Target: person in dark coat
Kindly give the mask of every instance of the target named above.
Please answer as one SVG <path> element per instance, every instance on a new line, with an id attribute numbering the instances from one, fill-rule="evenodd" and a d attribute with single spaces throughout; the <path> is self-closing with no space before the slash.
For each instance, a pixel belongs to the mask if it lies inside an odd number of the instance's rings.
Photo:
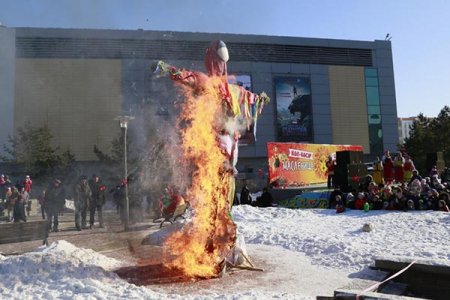
<path id="1" fill-rule="evenodd" d="M 0 176 L 0 199 L 1 203 L 6 197 L 5 198 L 6 190 L 6 183 L 5 176 L 6 175 L 2 174 Z"/>
<path id="2" fill-rule="evenodd" d="M 328 208 L 332 209 L 336 207 L 337 201 L 337 196 L 340 196 L 341 199 L 345 198 L 343 192 L 339 189 L 341 188 L 335 188 L 330 194 L 329 199 L 329 203 Z"/>
<path id="3" fill-rule="evenodd" d="M 78 231 L 80 231 L 83 229 L 87 229 L 86 223 L 87 213 L 89 206 L 90 200 L 91 202 L 92 193 L 87 180 L 86 176 L 82 176 L 79 182 L 75 185 L 74 190 L 75 217 L 75 225 Z"/>
<path id="4" fill-rule="evenodd" d="M 57 232 L 59 231 L 58 227 L 59 223 L 58 216 L 61 209 L 61 205 L 65 202 L 66 195 L 65 190 L 61 184 L 61 181 L 56 177 L 43 193 L 45 201 L 45 208 L 47 216 L 48 224 L 48 230 L 51 231 L 52 229 L 52 221 L 53 223 L 53 232 Z"/>
<path id="5" fill-rule="evenodd" d="M 251 205 L 252 200 L 251 199 L 250 195 L 250 191 L 245 181 L 244 180 L 243 188 L 242 186 L 240 197 L 240 203 L 241 205 L 246 204 Z"/>
<path id="6" fill-rule="evenodd" d="M 118 213 L 122 222 L 124 221 L 124 215 L 125 195 L 125 188 L 127 184 L 127 180 L 126 179 L 122 179 L 114 188 L 110 190 L 110 193 L 112 193 L 114 202 L 116 205 L 117 215 Z"/>
<path id="7" fill-rule="evenodd" d="M 89 208 L 90 212 L 90 226 L 91 230 L 95 221 L 95 212 L 98 211 L 98 218 L 100 229 L 104 227 L 103 219 L 102 208 L 105 203 L 105 194 L 106 186 L 102 184 L 101 180 L 98 175 L 93 175 L 93 179 L 90 182 L 90 187 L 92 194 L 92 196 Z"/>
<path id="8" fill-rule="evenodd" d="M 13 197 L 15 197 L 15 200 L 13 210 L 13 216 L 14 222 L 26 222 L 25 205 L 25 203 L 26 199 L 25 199 L 26 195 L 24 195 L 25 197 L 22 197 L 23 186 L 18 185 L 18 186 L 13 187 Z"/>
<path id="9" fill-rule="evenodd" d="M 257 199 L 257 206 L 260 207 L 271 207 L 273 202 L 273 198 L 267 188 L 264 188 L 263 191 L 262 195 Z"/>

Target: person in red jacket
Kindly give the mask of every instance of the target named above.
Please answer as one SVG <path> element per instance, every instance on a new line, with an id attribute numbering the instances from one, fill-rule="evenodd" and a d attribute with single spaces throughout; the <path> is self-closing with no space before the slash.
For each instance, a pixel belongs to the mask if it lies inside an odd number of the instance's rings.
<path id="1" fill-rule="evenodd" d="M 363 209 L 364 205 L 367 201 L 366 196 L 364 192 L 359 192 L 356 200 L 354 206 L 355 209 L 359 209 L 359 210 Z"/>
<path id="2" fill-rule="evenodd" d="M 394 157 L 393 166 L 394 164 L 395 177 L 395 181 L 398 183 L 402 183 L 404 180 L 404 159 L 401 153 L 399 153 Z"/>
<path id="3" fill-rule="evenodd" d="M 26 193 L 27 191 L 28 197 L 28 198 L 25 204 L 26 206 L 27 215 L 30 216 L 31 212 L 32 203 L 31 196 L 32 185 L 32 181 L 29 175 L 26 175 L 26 177 L 23 183 L 23 188 Z"/>
<path id="4" fill-rule="evenodd" d="M 31 194 L 32 186 L 32 180 L 31 180 L 29 175 L 26 175 L 26 177 L 23 183 L 24 190 L 28 193 Z"/>
<path id="5" fill-rule="evenodd" d="M 326 163 L 328 177 L 327 184 L 327 188 L 330 189 L 334 188 L 335 186 L 335 180 L 334 171 L 336 162 L 330 154 Z"/>

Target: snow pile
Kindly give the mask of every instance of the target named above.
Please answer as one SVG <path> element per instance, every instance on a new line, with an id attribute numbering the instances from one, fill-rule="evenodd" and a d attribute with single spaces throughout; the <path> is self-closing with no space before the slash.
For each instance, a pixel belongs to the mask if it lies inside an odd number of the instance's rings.
<path id="1" fill-rule="evenodd" d="M 46 248 L 42 246 L 33 252 L 15 256 L 0 256 L 0 293 L 3 299 L 281 299 L 313 299 L 318 295 L 331 295 L 335 289 L 345 286 L 353 286 L 359 278 L 355 278 L 355 274 L 370 273 L 366 279 L 378 280 L 374 271 L 366 269 L 378 257 L 431 261 L 450 265 L 450 213 L 427 211 L 408 212 L 374 211 L 367 213 L 353 210 L 337 215 L 334 210 L 313 209 L 307 210 L 295 210 L 283 208 L 260 208 L 244 205 L 233 208 L 233 215 L 240 232 L 244 235 L 250 257 L 265 268 L 266 272 L 254 273 L 242 273 L 221 279 L 195 283 L 184 283 L 138 287 L 119 278 L 112 270 L 121 266 L 121 262 L 88 249 L 79 248 L 65 241 L 59 241 Z M 147 243 L 159 243 L 170 232 L 183 225 L 179 224 L 168 226 L 147 237 Z M 375 226 L 371 232 L 363 232 L 362 228 L 367 222 Z M 371 282 L 364 282 L 355 288 L 371 286 Z"/>
<path id="2" fill-rule="evenodd" d="M 432 211 L 399 212 L 389 211 L 371 211 L 367 213 L 356 210 L 349 210 L 343 214 L 336 214 L 334 210 L 317 209 L 299 210 L 280 208 L 257 208 L 246 205 L 233 207 L 233 216 L 238 225 L 239 230 L 244 234 L 247 243 L 273 245 L 281 247 L 305 254 L 310 257 L 313 264 L 352 271 L 357 271 L 372 264 L 376 257 L 405 257 L 422 259 L 426 260 L 433 259 L 448 261 L 450 257 L 450 217 L 448 213 Z M 365 223 L 372 223 L 375 229 L 370 232 L 363 232 L 362 228 Z"/>
<path id="3" fill-rule="evenodd" d="M 40 248 L 36 251 L 21 255 L 4 258 L 0 264 L 0 293 L 3 299 L 123 299 L 158 299 L 166 296 L 151 291 L 143 287 L 137 287 L 122 280 L 115 274 L 106 270 L 122 265 L 120 262 L 91 250 L 78 248 L 64 241 L 57 241 L 47 248 Z"/>

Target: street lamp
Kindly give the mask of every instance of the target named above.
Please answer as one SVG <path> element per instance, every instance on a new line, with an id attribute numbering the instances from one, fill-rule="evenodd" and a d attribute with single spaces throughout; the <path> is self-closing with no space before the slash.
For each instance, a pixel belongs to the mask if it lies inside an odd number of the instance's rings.
<path id="1" fill-rule="evenodd" d="M 127 127 L 128 121 L 135 119 L 133 118 L 135 117 L 124 115 L 114 118 L 119 121 L 120 128 L 123 129 L 124 133 L 124 167 L 125 189 L 125 211 L 124 230 L 128 232 L 129 226 L 129 208 L 128 187 L 128 180 L 127 159 Z"/>

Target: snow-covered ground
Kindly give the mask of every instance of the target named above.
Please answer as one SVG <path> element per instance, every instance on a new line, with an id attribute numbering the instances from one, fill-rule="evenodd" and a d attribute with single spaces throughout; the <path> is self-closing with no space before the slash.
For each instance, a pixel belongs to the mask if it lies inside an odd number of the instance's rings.
<path id="1" fill-rule="evenodd" d="M 372 211 L 368 213 L 353 210 L 338 215 L 332 210 L 294 210 L 282 208 L 257 208 L 249 206 L 241 206 L 233 208 L 233 215 L 240 231 L 245 237 L 249 254 L 256 263 L 263 263 L 266 268 L 264 273 L 245 272 L 245 281 L 239 282 L 234 275 L 189 286 L 189 292 L 182 289 L 187 285 L 175 284 L 160 286 L 138 287 L 119 278 L 112 270 L 121 266 L 121 262 L 91 250 L 78 248 L 65 241 L 59 241 L 46 248 L 38 248 L 34 252 L 13 256 L 0 256 L 0 294 L 2 299 L 223 299 L 313 299 L 317 295 L 332 295 L 333 289 L 352 284 L 355 280 L 355 274 L 370 273 L 367 267 L 373 263 L 375 257 L 403 257 L 425 260 L 436 260 L 440 263 L 450 265 L 450 214 L 442 212 L 410 212 Z M 364 232 L 360 229 L 366 223 L 373 223 L 374 229 L 370 232 Z"/>

